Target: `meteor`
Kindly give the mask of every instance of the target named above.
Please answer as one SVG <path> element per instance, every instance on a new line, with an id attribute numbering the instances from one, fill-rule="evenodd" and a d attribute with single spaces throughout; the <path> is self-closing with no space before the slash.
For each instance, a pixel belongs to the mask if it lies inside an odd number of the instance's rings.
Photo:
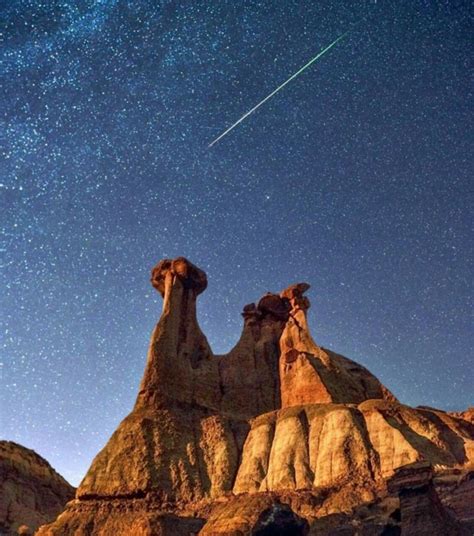
<path id="1" fill-rule="evenodd" d="M 340 41 L 353 29 L 351 28 L 341 35 L 330 44 L 322 50 L 314 57 L 267 96 L 251 109 L 208 145 L 209 148 L 213 146 L 256 110 L 267 101 L 310 66 Z"/>

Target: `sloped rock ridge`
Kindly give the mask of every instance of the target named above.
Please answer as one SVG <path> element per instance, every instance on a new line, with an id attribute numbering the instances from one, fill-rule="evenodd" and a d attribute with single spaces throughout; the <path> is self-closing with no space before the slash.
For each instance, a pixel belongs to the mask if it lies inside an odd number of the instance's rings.
<path id="1" fill-rule="evenodd" d="M 25 535 L 34 533 L 37 528 L 45 523 L 53 521 L 64 508 L 67 502 L 74 498 L 75 489 L 64 480 L 50 465 L 46 460 L 33 451 L 13 442 L 1 440 L 0 445 L 0 534 L 7 536 L 21 534 Z"/>
<path id="2" fill-rule="evenodd" d="M 39 536 L 150 535 L 173 536 L 197 535 L 321 535 L 470 534 L 474 523 L 473 501 L 474 424 L 462 414 L 451 414 L 428 407 L 412 408 L 402 404 L 369 370 L 345 357 L 317 345 L 309 332 L 307 316 L 310 306 L 307 283 L 297 283 L 278 293 L 266 293 L 260 300 L 243 307 L 243 332 L 236 346 L 227 355 L 214 355 L 196 319 L 196 299 L 207 288 L 207 274 L 183 257 L 163 260 L 152 270 L 151 283 L 163 297 L 162 315 L 151 337 L 145 370 L 134 408 L 93 461 L 73 500 L 54 522 L 39 529 Z"/>

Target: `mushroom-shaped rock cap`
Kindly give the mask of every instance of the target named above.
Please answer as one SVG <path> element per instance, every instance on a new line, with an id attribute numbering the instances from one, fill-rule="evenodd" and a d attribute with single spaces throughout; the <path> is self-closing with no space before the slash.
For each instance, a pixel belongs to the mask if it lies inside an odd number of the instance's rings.
<path id="1" fill-rule="evenodd" d="M 304 283 L 298 283 L 290 286 L 286 289 L 281 292 L 280 296 L 288 298 L 288 299 L 301 298 L 306 291 L 310 288 L 310 284 L 302 282 Z"/>
<path id="2" fill-rule="evenodd" d="M 207 288 L 207 277 L 204 271 L 200 269 L 183 257 L 179 257 L 173 260 L 171 259 L 162 259 L 153 269 L 151 275 L 151 282 L 154 288 L 164 297 L 165 291 L 165 280 L 168 273 L 171 273 L 179 278 L 185 289 L 192 289 L 197 296 Z"/>
<path id="3" fill-rule="evenodd" d="M 276 294 L 268 293 L 262 297 L 258 303 L 257 308 L 260 313 L 264 315 L 271 315 L 278 320 L 282 320 L 284 321 L 288 320 L 291 307 L 289 301 L 285 297 L 281 297 Z"/>
<path id="4" fill-rule="evenodd" d="M 249 304 L 245 305 L 243 309 L 242 316 L 246 319 L 252 318 L 258 316 L 258 311 L 256 306 L 254 302 Z"/>
<path id="5" fill-rule="evenodd" d="M 308 298 L 304 294 L 311 286 L 307 283 L 298 283 L 290 286 L 286 289 L 281 292 L 280 295 L 283 299 L 287 299 L 291 304 L 293 311 L 300 309 L 306 311 L 310 306 L 310 302 Z"/>

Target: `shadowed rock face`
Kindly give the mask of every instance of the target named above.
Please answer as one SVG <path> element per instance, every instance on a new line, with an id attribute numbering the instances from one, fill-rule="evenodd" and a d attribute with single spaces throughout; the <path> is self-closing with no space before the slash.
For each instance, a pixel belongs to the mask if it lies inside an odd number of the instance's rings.
<path id="1" fill-rule="evenodd" d="M 204 291 L 207 287 L 207 278 L 205 273 L 183 257 L 179 257 L 173 260 L 169 259 L 164 259 L 157 264 L 152 271 L 151 276 L 151 282 L 154 288 L 165 298 L 166 290 L 170 288 L 168 280 L 177 277 L 185 289 L 192 290 L 196 296 Z"/>
<path id="2" fill-rule="evenodd" d="M 404 534 L 413 534 L 419 536 L 460 536 L 462 532 L 462 527 L 442 504 L 433 484 L 433 472 L 431 466 L 426 463 L 415 463 L 398 469 L 388 482 L 389 491 L 399 494 L 401 517 L 401 527 Z"/>
<path id="3" fill-rule="evenodd" d="M 52 521 L 61 512 L 68 501 L 73 499 L 75 490 L 51 467 L 47 461 L 33 451 L 10 441 L 0 441 L 0 534 L 4 535 L 17 534 L 32 534 L 40 525 Z"/>
<path id="4" fill-rule="evenodd" d="M 41 529 L 38 535 L 179 534 L 265 534 L 265 530 L 298 530 L 330 535 L 337 516 L 348 516 L 363 505 L 387 496 L 386 480 L 401 466 L 423 460 L 440 467 L 466 468 L 474 459 L 474 427 L 470 421 L 429 408 L 414 409 L 403 405 L 364 367 L 316 344 L 309 331 L 307 321 L 309 284 L 301 283 L 289 287 L 279 294 L 267 293 L 258 302 L 243 307 L 244 328 L 237 344 L 228 354 L 215 357 L 196 319 L 196 298 L 207 286 L 206 274 L 184 258 L 162 260 L 152 271 L 151 283 L 163 297 L 163 313 L 152 335 L 145 370 L 133 412 L 124 419 L 95 460 L 77 491 L 76 501 L 52 524 Z M 388 511 L 379 508 L 373 534 L 397 532 L 401 524 Z M 360 527 L 369 523 L 361 517 Z"/>
<path id="5" fill-rule="evenodd" d="M 237 344 L 227 355 L 217 356 L 217 361 L 219 370 L 220 388 L 222 394 L 221 407 L 222 412 L 240 416 L 247 419 L 281 407 L 280 387 L 278 371 L 279 349 L 279 340 L 289 315 L 289 302 L 275 294 L 268 293 L 259 300 L 258 305 L 252 304 L 246 305 L 242 314 L 244 321 L 243 332 Z"/>
<path id="6" fill-rule="evenodd" d="M 261 513 L 253 530 L 253 535 L 258 536 L 273 536 L 277 535 L 284 536 L 306 536 L 309 532 L 309 523 L 303 518 L 301 518 L 294 513 L 288 505 L 284 504 L 274 503 L 271 507 Z"/>

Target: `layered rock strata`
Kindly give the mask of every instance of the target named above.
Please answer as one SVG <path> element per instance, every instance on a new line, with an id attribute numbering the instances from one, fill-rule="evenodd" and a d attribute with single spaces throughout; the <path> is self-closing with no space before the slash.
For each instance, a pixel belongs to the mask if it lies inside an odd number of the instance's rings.
<path id="1" fill-rule="evenodd" d="M 257 303 L 244 306 L 244 329 L 236 347 L 227 354 L 215 357 L 196 319 L 196 298 L 207 286 L 206 274 L 184 258 L 162 260 L 152 271 L 152 284 L 163 297 L 163 313 L 152 335 L 145 370 L 135 406 L 94 460 L 73 501 L 55 523 L 40 529 L 40 535 L 175 534 L 262 534 L 292 529 L 294 534 L 325 534 L 334 527 L 334 516 L 349 516 L 363 505 L 383 500 L 399 503 L 398 494 L 387 491 L 387 481 L 399 467 L 423 460 L 438 468 L 456 468 L 461 471 L 474 461 L 474 427 L 469 421 L 434 409 L 405 407 L 366 368 L 315 343 L 308 329 L 307 314 L 310 304 L 305 294 L 310 286 L 304 283 L 294 284 L 279 294 L 267 293 Z M 397 505 L 370 523 L 382 530 L 399 530 L 402 522 L 392 515 Z M 363 518 L 358 525 L 369 526 Z"/>
<path id="2" fill-rule="evenodd" d="M 61 512 L 68 501 L 73 499 L 75 490 L 54 470 L 46 460 L 33 451 L 13 442 L 7 441 L 0 441 L 0 534 L 7 536 L 15 534 L 32 534 L 40 525 L 52 521 Z"/>
<path id="3" fill-rule="evenodd" d="M 401 516 L 401 531 L 407 534 L 411 533 L 421 536 L 461 536 L 461 526 L 443 505 L 434 487 L 432 467 L 426 463 L 416 463 L 406 465 L 398 469 L 388 482 L 388 490 L 399 495 Z"/>

